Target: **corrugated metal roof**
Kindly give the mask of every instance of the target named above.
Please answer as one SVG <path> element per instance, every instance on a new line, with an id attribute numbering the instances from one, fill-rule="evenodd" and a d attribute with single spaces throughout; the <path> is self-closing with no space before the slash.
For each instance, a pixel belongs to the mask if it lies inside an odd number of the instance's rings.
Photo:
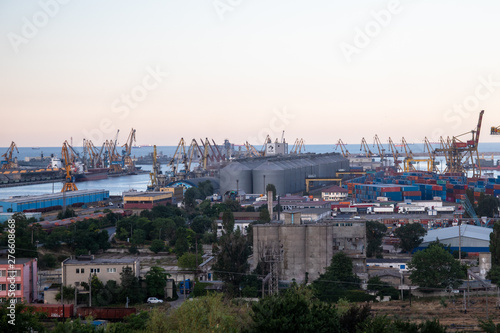
<path id="1" fill-rule="evenodd" d="M 432 230 L 428 231 L 427 235 L 423 239 L 423 243 L 432 242 L 437 239 L 442 240 L 453 238 L 457 238 L 459 235 L 459 228 L 462 237 L 464 237 L 488 241 L 490 240 L 490 235 L 493 231 L 493 229 L 471 225 L 462 225 L 461 227 L 457 227 L 459 226 Z"/>

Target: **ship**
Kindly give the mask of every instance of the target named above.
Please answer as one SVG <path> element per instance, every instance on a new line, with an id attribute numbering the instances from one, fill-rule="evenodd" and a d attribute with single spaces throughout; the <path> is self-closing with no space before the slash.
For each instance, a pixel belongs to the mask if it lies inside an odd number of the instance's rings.
<path id="1" fill-rule="evenodd" d="M 89 168 L 88 170 L 83 172 L 79 172 L 74 174 L 75 182 L 91 181 L 98 180 L 107 179 L 108 177 L 109 169 L 107 168 Z"/>

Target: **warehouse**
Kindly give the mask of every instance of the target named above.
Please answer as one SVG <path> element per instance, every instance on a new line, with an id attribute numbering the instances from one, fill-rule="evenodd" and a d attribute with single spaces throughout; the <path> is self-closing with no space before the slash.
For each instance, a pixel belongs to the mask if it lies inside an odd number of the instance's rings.
<path id="1" fill-rule="evenodd" d="M 124 195 L 123 199 L 124 203 L 124 209 L 152 209 L 154 206 L 171 204 L 172 200 L 173 192 L 137 192 L 139 193 L 128 194 Z"/>
<path id="2" fill-rule="evenodd" d="M 336 172 L 340 170 L 349 170 L 349 161 L 339 154 L 333 153 L 326 154 L 304 154 L 289 156 L 280 156 L 252 158 L 234 160 L 220 171 L 220 181 L 221 193 L 235 190 L 242 191 L 249 194 L 256 193 L 264 193 L 267 184 L 271 184 L 275 185 L 278 195 L 301 192 L 306 189 L 305 180 L 309 178 L 316 178 L 320 179 L 331 178 L 336 178 Z"/>
<path id="3" fill-rule="evenodd" d="M 490 252 L 489 248 L 490 240 L 490 234 L 494 231 L 489 228 L 470 225 L 463 225 L 459 227 L 459 226 L 430 230 L 424 238 L 422 244 L 415 250 L 421 250 L 427 248 L 431 242 L 438 240 L 447 247 L 449 245 L 452 251 L 458 250 L 461 242 L 461 250 L 470 254 L 471 253 Z M 459 229 L 460 231 L 460 237 L 459 237 Z"/>
<path id="4" fill-rule="evenodd" d="M 84 204 L 103 201 L 109 199 L 109 191 L 105 190 L 80 190 L 78 191 L 62 192 L 51 194 L 31 196 L 16 197 L 8 199 L 0 199 L 0 207 L 3 207 L 3 212 L 22 212 L 25 210 L 42 210 L 51 207 L 78 204 Z"/>

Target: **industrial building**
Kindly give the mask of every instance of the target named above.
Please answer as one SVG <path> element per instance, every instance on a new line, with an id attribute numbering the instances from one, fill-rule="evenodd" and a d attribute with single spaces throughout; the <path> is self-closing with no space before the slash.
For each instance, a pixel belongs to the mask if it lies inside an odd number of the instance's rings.
<path id="1" fill-rule="evenodd" d="M 82 257 L 75 259 L 68 258 L 61 263 L 62 269 L 62 282 L 64 286 L 75 286 L 75 282 L 81 284 L 82 282 L 89 283 L 89 276 L 96 275 L 103 284 L 110 280 L 120 282 L 120 274 L 125 267 L 129 267 L 132 269 L 132 273 L 137 277 L 139 277 L 140 271 L 140 261 L 137 259 L 94 259 L 92 255 L 91 257 Z"/>
<path id="2" fill-rule="evenodd" d="M 3 212 L 22 212 L 25 210 L 42 210 L 50 207 L 67 205 L 68 206 L 75 204 L 85 204 L 103 201 L 109 199 L 109 191 L 105 190 L 80 190 L 78 191 L 62 192 L 50 194 L 31 196 L 16 197 L 8 199 L 0 199 L 0 207 L 3 207 Z"/>
<path id="3" fill-rule="evenodd" d="M 353 261 L 354 273 L 361 275 L 366 274 L 366 221 L 354 221 L 350 220 L 342 221 L 337 220 L 314 224 L 300 224 L 300 217 L 293 216 L 294 218 L 285 218 L 284 224 L 273 223 L 253 226 L 253 246 L 254 260 L 251 269 L 255 269 L 259 262 L 265 262 L 270 258 L 269 253 L 278 249 L 279 255 L 272 259 L 279 262 L 279 280 L 290 280 L 294 279 L 299 283 L 303 283 L 308 275 L 308 280 L 312 281 L 318 278 L 326 269 L 330 265 L 333 255 L 341 251 L 347 254 Z"/>
<path id="4" fill-rule="evenodd" d="M 283 195 L 287 193 L 292 193 L 301 192 L 306 189 L 305 180 L 309 178 L 326 179 L 331 179 L 336 177 L 336 172 L 340 170 L 349 170 L 349 161 L 339 154 L 333 153 L 326 154 L 305 154 L 282 156 L 260 157 L 234 160 L 220 170 L 220 182 L 221 194 L 235 190 L 247 193 L 264 193 L 267 184 L 271 184 L 275 185 L 277 191 L 277 195 Z"/>
<path id="5" fill-rule="evenodd" d="M 139 192 L 135 193 L 125 194 L 123 197 L 124 205 L 124 209 L 152 209 L 154 206 L 171 204 L 172 202 L 173 192 Z"/>
<path id="6" fill-rule="evenodd" d="M 446 246 L 450 246 L 451 250 L 459 250 L 459 246 L 461 246 L 461 250 L 470 253 L 490 252 L 489 248 L 490 240 L 490 234 L 494 231 L 490 228 L 482 227 L 467 224 L 465 225 L 445 228 L 432 230 L 429 230 L 422 243 L 416 250 L 421 250 L 427 248 L 431 242 L 438 241 Z"/>

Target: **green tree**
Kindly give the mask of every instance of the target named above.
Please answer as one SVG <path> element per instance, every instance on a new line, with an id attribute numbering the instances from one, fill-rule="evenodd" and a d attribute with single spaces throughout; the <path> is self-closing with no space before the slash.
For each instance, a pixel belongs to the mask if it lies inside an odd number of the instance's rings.
<path id="1" fill-rule="evenodd" d="M 486 195 L 483 193 L 481 193 L 476 210 L 477 215 L 480 217 L 482 216 L 493 217 L 498 214 L 499 210 L 498 209 L 500 205 L 500 203 L 499 199 L 495 197 L 490 195 Z"/>
<path id="2" fill-rule="evenodd" d="M 409 268 L 411 273 L 410 278 L 414 284 L 428 288 L 446 288 L 450 286 L 456 288 L 461 283 L 461 279 L 465 279 L 465 272 L 462 266 L 458 260 L 454 259 L 453 255 L 438 244 L 434 244 L 424 250 L 414 253 L 412 260 L 409 264 Z"/>
<path id="3" fill-rule="evenodd" d="M 273 192 L 273 196 L 272 200 L 275 201 L 276 199 L 276 188 L 274 184 L 269 183 L 269 184 L 266 185 L 266 196 L 268 192 L 271 191 Z"/>
<path id="4" fill-rule="evenodd" d="M 382 240 L 388 228 L 382 223 L 374 221 L 366 221 L 366 232 L 367 244 L 366 253 L 367 257 L 372 257 L 376 256 L 378 257 L 382 256 Z"/>
<path id="5" fill-rule="evenodd" d="M 194 218 L 190 226 L 193 231 L 200 235 L 204 234 L 207 231 L 211 228 L 212 220 L 212 219 L 208 217 L 203 215 L 199 215 Z"/>
<path id="6" fill-rule="evenodd" d="M 166 286 L 166 281 L 168 276 L 170 276 L 162 267 L 154 266 L 146 273 L 146 278 L 147 290 L 148 296 L 153 297 L 157 297 L 163 299 L 164 295 L 164 289 Z"/>
<path id="7" fill-rule="evenodd" d="M 331 302 L 335 302 L 340 299 L 347 296 L 349 290 L 360 289 L 360 280 L 353 272 L 353 267 L 352 260 L 343 252 L 339 252 L 332 257 L 330 266 L 327 267 L 325 273 L 321 274 L 319 278 L 312 283 L 317 296 L 321 300 Z"/>
<path id="8" fill-rule="evenodd" d="M 31 227 L 28 226 L 30 222 L 23 213 L 16 213 L 12 215 L 11 220 L 15 221 L 14 233 L 15 235 L 15 255 L 17 258 L 26 257 L 30 258 L 37 257 L 38 254 L 36 246 L 34 241 L 31 241 Z M 10 225 L 7 220 L 4 225 L 4 231 L 1 238 L 0 243 L 1 247 L 8 247 L 9 235 L 13 235 L 7 230 L 13 230 L 7 227 L 14 225 L 11 223 Z"/>
<path id="9" fill-rule="evenodd" d="M 253 304 L 251 316 L 253 321 L 250 332 L 310 332 L 314 333 L 327 332 L 341 332 L 340 321 L 336 308 L 332 305 L 314 300 L 310 292 L 304 287 L 299 287 L 295 286 L 290 288 L 282 295 L 275 295 L 267 297 L 260 301 Z"/>
<path id="10" fill-rule="evenodd" d="M 228 210 L 224 212 L 222 216 L 222 221 L 223 233 L 228 234 L 233 233 L 234 229 L 235 222 L 233 213 L 229 210 Z"/>
<path id="11" fill-rule="evenodd" d="M 198 188 L 194 187 L 191 187 L 185 191 L 184 196 L 183 203 L 184 201 L 184 207 L 188 210 L 194 210 L 194 209 L 196 205 L 196 200 L 199 199 L 204 199 Z"/>
<path id="12" fill-rule="evenodd" d="M 40 332 L 48 332 L 41 323 L 42 318 L 47 316 L 43 314 L 34 312 L 32 308 L 23 303 L 14 304 L 14 309 L 15 313 L 11 313 L 8 307 L 12 304 L 9 302 L 5 302 L 0 307 L 0 332 L 6 332 L 21 333 L 37 331 Z"/>
<path id="13" fill-rule="evenodd" d="M 178 266 L 185 269 L 196 269 L 196 260 L 198 264 L 198 265 L 202 263 L 202 256 L 198 254 L 198 258 L 196 258 L 196 254 L 188 252 L 185 252 L 178 260 Z"/>
<path id="14" fill-rule="evenodd" d="M 384 296 L 390 296 L 392 300 L 396 300 L 399 299 L 399 291 L 388 283 L 381 281 L 380 277 L 376 276 L 371 278 L 368 281 L 368 287 L 367 285 L 368 290 L 377 291 L 377 296 L 383 297 Z"/>
<path id="15" fill-rule="evenodd" d="M 260 210 L 259 215 L 259 222 L 265 223 L 269 223 L 271 221 L 271 217 L 268 209 L 267 208 L 265 209 Z"/>
<path id="16" fill-rule="evenodd" d="M 238 229 L 235 232 L 225 235 L 219 239 L 218 249 L 216 251 L 216 262 L 213 266 L 213 268 L 216 273 L 225 283 L 226 288 L 230 294 L 237 294 L 239 291 L 239 287 L 244 275 L 248 269 L 248 257 L 251 253 L 245 238 Z"/>
<path id="17" fill-rule="evenodd" d="M 69 302 L 74 301 L 74 298 L 75 288 L 70 286 L 63 286 L 62 288 L 63 296 L 63 300 Z M 56 300 L 60 300 L 61 298 L 61 292 L 59 291 L 60 292 L 56 293 L 55 298 Z M 60 290 L 60 286 L 59 289 Z"/>
<path id="18" fill-rule="evenodd" d="M 150 249 L 152 251 L 156 254 L 159 252 L 164 250 L 164 243 L 162 240 L 156 239 L 157 240 L 153 240 L 151 244 Z"/>
<path id="19" fill-rule="evenodd" d="M 134 304 L 143 301 L 145 297 L 144 292 L 139 281 L 139 278 L 134 275 L 132 268 L 127 266 L 128 267 L 123 267 L 121 274 L 120 272 L 121 280 L 121 286 L 122 290 L 119 298 L 122 303 L 126 303 L 126 297 L 130 298 L 129 299 L 130 303 Z"/>
<path id="20" fill-rule="evenodd" d="M 490 233 L 490 243 L 489 247 L 491 254 L 492 267 L 493 266 L 500 266 L 500 223 L 496 221 L 493 227 L 493 232 Z"/>
<path id="21" fill-rule="evenodd" d="M 183 254 L 189 250 L 188 234 L 186 228 L 182 227 L 178 227 L 176 231 L 176 233 L 175 252 L 178 258 L 183 255 Z"/>
<path id="22" fill-rule="evenodd" d="M 417 247 L 422 243 L 423 239 L 422 237 L 427 233 L 420 223 L 410 223 L 412 224 L 407 224 L 400 227 L 396 229 L 394 233 L 400 240 L 398 247 L 402 249 L 403 251 L 408 252 L 412 251 L 413 249 Z"/>
<path id="23" fill-rule="evenodd" d="M 144 244 L 146 237 L 146 232 L 142 229 L 137 229 L 133 231 L 133 234 L 131 240 L 132 244 L 136 245 L 140 245 Z"/>

